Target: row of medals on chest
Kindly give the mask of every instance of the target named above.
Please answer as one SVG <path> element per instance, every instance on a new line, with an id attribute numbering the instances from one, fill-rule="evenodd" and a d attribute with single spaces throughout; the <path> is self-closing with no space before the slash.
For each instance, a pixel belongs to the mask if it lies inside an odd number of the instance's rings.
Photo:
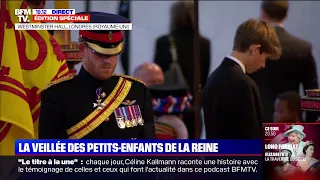
<path id="1" fill-rule="evenodd" d="M 122 129 L 127 128 L 134 127 L 138 125 L 138 124 L 142 126 L 143 126 L 144 122 L 144 121 L 141 116 L 141 112 L 139 112 L 140 116 L 136 118 L 134 118 L 130 120 L 128 119 L 124 120 L 124 117 L 116 117 L 117 123 L 119 127 L 120 128 Z M 96 94 L 98 98 L 96 101 L 97 101 L 97 103 L 93 103 L 93 107 L 96 108 L 96 106 L 98 110 L 102 110 L 106 105 L 103 101 L 103 100 L 106 96 L 106 95 L 103 91 L 102 93 L 102 88 L 98 88 L 96 91 Z M 108 121 L 109 121 L 109 117 L 105 120 Z M 138 110 L 140 111 L 140 109 Z"/>

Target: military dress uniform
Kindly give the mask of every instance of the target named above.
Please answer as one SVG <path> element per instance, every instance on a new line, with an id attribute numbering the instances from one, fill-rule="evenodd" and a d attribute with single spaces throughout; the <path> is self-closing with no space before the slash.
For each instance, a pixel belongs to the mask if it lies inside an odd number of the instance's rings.
<path id="1" fill-rule="evenodd" d="M 154 124 L 154 120 L 151 95 L 143 82 L 130 76 L 120 75 L 114 75 L 107 80 L 99 80 L 94 77 L 82 67 L 78 75 L 65 77 L 50 83 L 47 89 L 43 91 L 41 109 L 39 123 L 39 138 L 44 139 L 156 139 Z M 123 37 L 121 31 L 79 31 L 80 37 L 86 46 L 94 53 L 108 56 L 119 55 L 123 49 Z M 90 21 L 93 23 L 126 23 L 130 21 L 120 16 L 111 14 L 95 12 L 83 14 L 90 14 Z"/>

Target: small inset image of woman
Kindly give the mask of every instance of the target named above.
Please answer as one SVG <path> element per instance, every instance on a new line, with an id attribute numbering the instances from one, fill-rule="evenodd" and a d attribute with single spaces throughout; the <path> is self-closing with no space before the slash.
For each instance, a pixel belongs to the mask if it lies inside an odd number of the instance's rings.
<path id="1" fill-rule="evenodd" d="M 295 176 L 300 172 L 299 168 L 296 167 L 291 164 L 291 162 L 292 154 L 293 154 L 291 150 L 287 149 L 283 149 L 279 151 L 284 154 L 283 160 L 279 165 L 274 168 L 275 172 L 275 176 L 277 177 L 273 178 L 277 180 L 282 180 L 289 179 L 294 176 Z"/>
<path id="2" fill-rule="evenodd" d="M 319 160 L 313 157 L 315 150 L 315 145 L 312 141 L 308 141 L 304 147 L 303 150 L 303 152 L 305 156 L 306 157 L 299 161 L 298 160 L 297 167 L 299 167 L 300 168 L 302 172 L 306 173 L 311 174 L 318 172 L 320 172 L 320 164 Z"/>
<path id="3" fill-rule="evenodd" d="M 288 129 L 285 133 L 284 131 L 284 136 L 288 138 L 288 143 L 286 143 L 294 146 L 288 148 L 292 153 L 292 158 L 294 161 L 305 156 L 303 153 L 303 149 L 307 143 L 302 140 L 306 137 L 306 134 L 303 132 L 304 128 L 302 125 L 291 125 L 289 131 Z"/>

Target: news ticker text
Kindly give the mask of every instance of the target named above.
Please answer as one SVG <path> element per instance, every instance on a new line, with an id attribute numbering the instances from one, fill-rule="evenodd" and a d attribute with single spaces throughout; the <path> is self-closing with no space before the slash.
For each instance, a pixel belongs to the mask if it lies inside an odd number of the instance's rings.
<path id="1" fill-rule="evenodd" d="M 35 158 L 31 159 L 19 158 L 18 161 L 19 165 L 16 170 L 20 173 L 42 173 L 47 174 L 54 173 L 52 174 L 65 173 L 205 173 L 259 173 L 259 160 L 226 158 L 222 159 L 173 159 L 175 158 L 167 159 L 150 158 L 142 159 L 132 158 L 118 159 L 114 158 L 106 159 L 69 159 L 45 158 L 47 159 Z"/>

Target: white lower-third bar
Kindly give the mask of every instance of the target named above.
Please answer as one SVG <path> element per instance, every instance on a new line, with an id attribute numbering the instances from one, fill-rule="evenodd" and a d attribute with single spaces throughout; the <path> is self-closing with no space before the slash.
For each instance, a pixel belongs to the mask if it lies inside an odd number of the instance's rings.
<path id="1" fill-rule="evenodd" d="M 16 23 L 15 26 L 15 30 L 132 30 L 132 23 L 117 24 L 103 23 Z"/>

